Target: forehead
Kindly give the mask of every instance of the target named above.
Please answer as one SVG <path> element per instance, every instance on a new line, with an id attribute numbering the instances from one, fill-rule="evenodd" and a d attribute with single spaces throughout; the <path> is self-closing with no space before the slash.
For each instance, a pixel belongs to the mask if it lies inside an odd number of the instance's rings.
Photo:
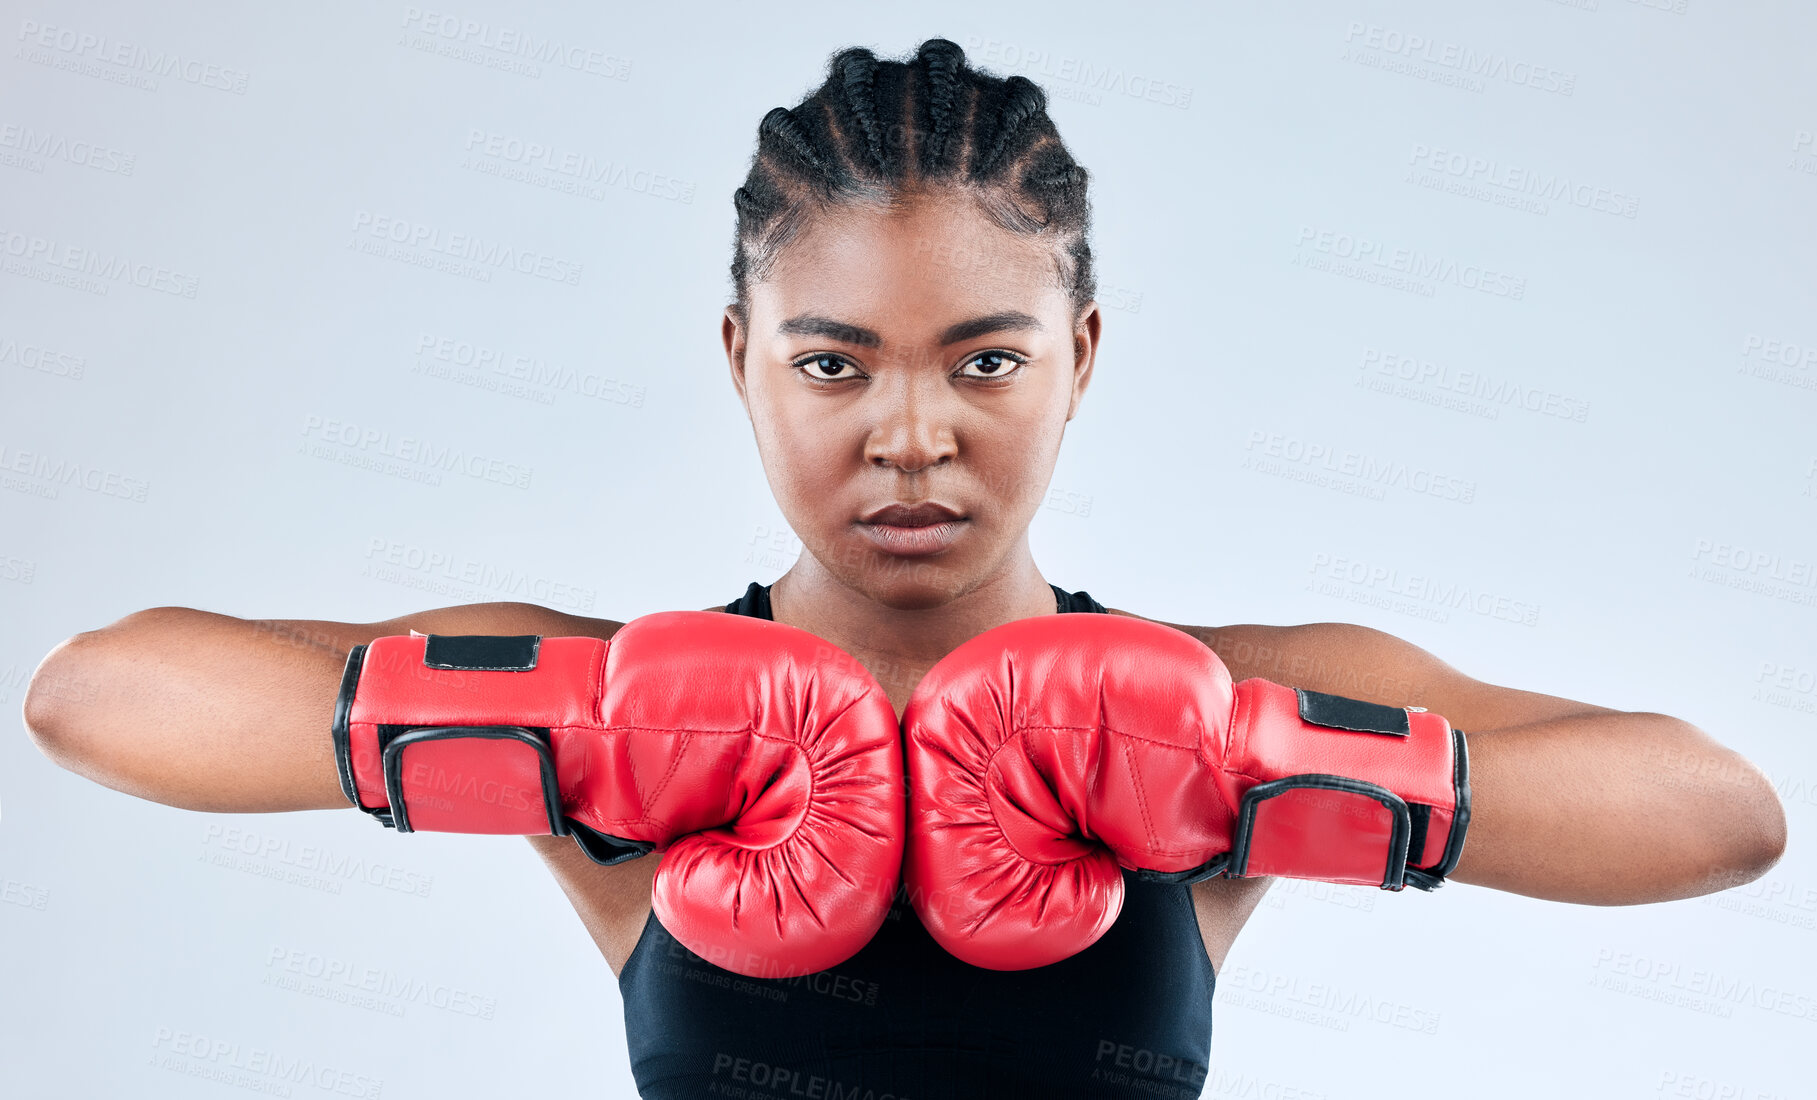
<path id="1" fill-rule="evenodd" d="M 945 324 L 955 314 L 1015 309 L 1038 314 L 1066 306 L 1067 297 L 1059 279 L 1054 241 L 1042 235 L 1016 233 L 998 226 L 968 194 L 915 198 L 892 207 L 869 203 L 838 206 L 809 215 L 800 232 L 781 251 L 767 278 L 752 287 L 753 306 L 784 317 L 807 311 L 850 317 L 883 313 L 926 317 L 930 326 Z"/>

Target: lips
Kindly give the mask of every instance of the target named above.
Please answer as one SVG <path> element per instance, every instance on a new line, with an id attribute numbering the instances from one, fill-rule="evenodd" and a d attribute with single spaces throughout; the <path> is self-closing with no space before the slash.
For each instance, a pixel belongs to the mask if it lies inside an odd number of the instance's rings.
<path id="1" fill-rule="evenodd" d="M 924 502 L 913 506 L 894 504 L 877 510 L 863 517 L 863 522 L 894 527 L 925 527 L 963 518 L 961 513 L 944 505 L 934 502 Z"/>

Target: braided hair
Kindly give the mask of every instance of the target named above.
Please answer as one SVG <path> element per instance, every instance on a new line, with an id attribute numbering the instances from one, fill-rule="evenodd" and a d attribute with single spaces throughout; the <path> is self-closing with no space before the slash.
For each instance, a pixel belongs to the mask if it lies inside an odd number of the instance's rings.
<path id="1" fill-rule="evenodd" d="M 867 48 L 847 48 L 832 55 L 824 83 L 794 108 L 773 107 L 759 123 L 757 149 L 745 182 L 733 195 L 737 221 L 732 276 L 735 314 L 743 324 L 748 319 L 749 283 L 763 278 L 812 213 L 855 201 L 889 204 L 933 186 L 959 188 L 973 194 L 992 221 L 1009 231 L 1052 238 L 1058 283 L 1068 291 L 1075 314 L 1095 297 L 1086 171 L 1073 160 L 1046 111 L 1047 97 L 1038 85 L 1019 74 L 1003 79 L 968 66 L 963 48 L 949 40 L 934 37 L 922 43 L 911 60 L 883 60 Z"/>

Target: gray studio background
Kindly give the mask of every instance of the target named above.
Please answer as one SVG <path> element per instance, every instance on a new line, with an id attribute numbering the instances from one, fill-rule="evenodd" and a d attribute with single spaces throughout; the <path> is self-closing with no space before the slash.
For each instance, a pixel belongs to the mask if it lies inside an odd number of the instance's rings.
<path id="1" fill-rule="evenodd" d="M 616 982 L 552 879 L 521 839 L 388 833 L 353 811 L 211 816 L 138 801 L 54 768 L 27 741 L 17 709 L 35 664 L 60 639 L 149 606 L 184 605 L 251 618 L 382 619 L 414 609 L 510 598 L 611 618 L 725 602 L 799 553 L 771 499 L 717 342 L 737 187 L 763 113 L 817 84 L 828 53 L 855 42 L 894 56 L 944 34 L 986 67 L 1036 78 L 1093 185 L 1106 321 L 1096 380 L 1067 441 L 1032 539 L 1048 579 L 1150 617 L 1189 623 L 1354 621 L 1394 633 L 1493 683 L 1686 718 L 1759 763 L 1783 794 L 1794 838 L 1785 860 L 1760 882 L 1713 897 L 1627 909 L 1566 906 L 1455 884 L 1431 896 L 1283 883 L 1238 939 L 1218 986 L 1209 1097 L 1808 1096 L 1817 1014 L 1817 868 L 1805 837 L 1817 805 L 1817 72 L 1817 17 L 1795 5 L 1674 0 L 1493 3 L 923 4 L 885 14 L 840 5 L 166 4 L 0 2 L 0 822 L 0 1093 L 10 1097 L 632 1095 Z M 557 42 L 562 60 L 536 63 L 497 46 L 508 38 Z M 528 271 L 452 255 L 506 248 Z M 1660 783 L 1699 781 L 1657 760 Z"/>

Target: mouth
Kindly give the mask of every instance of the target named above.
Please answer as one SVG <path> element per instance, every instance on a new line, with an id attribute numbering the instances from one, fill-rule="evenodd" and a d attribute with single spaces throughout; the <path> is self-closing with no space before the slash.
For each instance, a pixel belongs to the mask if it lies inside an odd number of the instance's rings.
<path id="1" fill-rule="evenodd" d="M 939 553 L 949 548 L 966 528 L 969 518 L 949 507 L 931 501 L 912 506 L 896 504 L 873 511 L 861 519 L 857 525 L 860 532 L 881 549 L 889 553 L 906 556 L 923 556 Z"/>
<path id="2" fill-rule="evenodd" d="M 893 504 L 873 511 L 862 518 L 861 522 L 899 527 L 922 527 L 965 518 L 960 512 L 948 506 L 930 501 L 914 505 Z"/>

